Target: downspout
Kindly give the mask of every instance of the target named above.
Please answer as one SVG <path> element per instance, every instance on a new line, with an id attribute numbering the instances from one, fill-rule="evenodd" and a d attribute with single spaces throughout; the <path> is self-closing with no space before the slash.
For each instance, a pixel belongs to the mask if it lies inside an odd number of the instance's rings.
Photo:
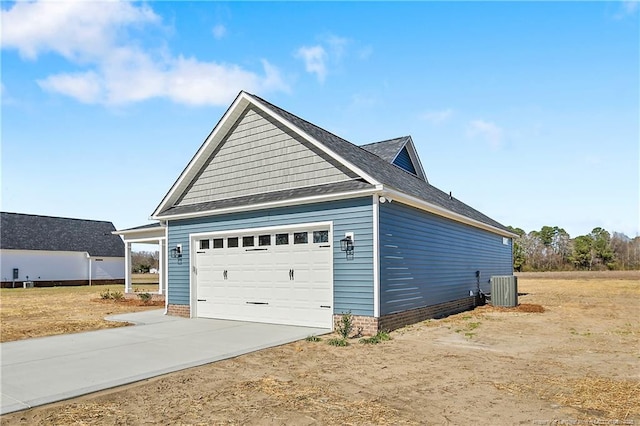
<path id="1" fill-rule="evenodd" d="M 168 235 L 168 221 L 161 221 L 159 223 L 165 227 L 165 232 L 164 245 L 162 240 L 160 240 L 160 248 L 163 252 L 164 268 L 161 268 L 161 272 L 163 275 L 163 280 L 165 288 L 164 290 L 165 302 L 165 306 L 164 315 L 168 315 L 169 284 L 168 274 L 169 270 Z"/>
<path id="2" fill-rule="evenodd" d="M 91 256 L 87 251 L 86 255 L 89 265 L 88 264 L 88 269 L 89 273 L 88 274 L 88 278 L 89 286 L 93 285 L 92 284 L 92 267 L 91 260 Z"/>

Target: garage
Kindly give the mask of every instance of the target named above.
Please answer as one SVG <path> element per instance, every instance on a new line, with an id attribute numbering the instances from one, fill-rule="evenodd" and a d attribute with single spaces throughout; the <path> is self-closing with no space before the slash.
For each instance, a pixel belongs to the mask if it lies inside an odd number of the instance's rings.
<path id="1" fill-rule="evenodd" d="M 200 317 L 329 328 L 332 328 L 333 300 L 332 239 L 330 223 L 282 228 L 268 228 L 192 236 L 192 247 L 195 252 L 196 316 Z"/>

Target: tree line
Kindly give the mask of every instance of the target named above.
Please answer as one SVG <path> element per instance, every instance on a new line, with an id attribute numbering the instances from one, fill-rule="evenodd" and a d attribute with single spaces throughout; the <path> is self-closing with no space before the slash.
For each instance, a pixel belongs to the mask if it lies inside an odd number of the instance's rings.
<path id="1" fill-rule="evenodd" d="M 510 230 L 519 236 L 513 240 L 513 265 L 515 271 L 552 271 L 575 270 L 640 270 L 640 236 L 631 238 L 622 233 L 616 232 L 610 233 L 605 229 L 598 227 L 594 228 L 589 234 L 573 238 L 562 228 L 555 226 L 544 226 L 539 230 L 531 231 L 527 233 L 522 229 L 509 226 Z"/>
<path id="2" fill-rule="evenodd" d="M 159 269 L 159 251 L 152 252 L 148 251 L 136 251 L 131 253 L 131 273 L 149 273 L 151 269 Z"/>

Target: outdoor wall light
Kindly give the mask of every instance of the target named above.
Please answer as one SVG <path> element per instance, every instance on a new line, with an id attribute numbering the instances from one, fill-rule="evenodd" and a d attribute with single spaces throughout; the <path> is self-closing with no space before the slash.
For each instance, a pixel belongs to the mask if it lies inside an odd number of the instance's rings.
<path id="1" fill-rule="evenodd" d="M 340 240 L 340 244 L 341 250 L 345 252 L 347 259 L 349 260 L 353 259 L 354 247 L 354 242 L 352 236 L 353 235 L 346 235 L 345 238 L 344 238 Z"/>
<path id="2" fill-rule="evenodd" d="M 170 254 L 172 258 L 181 258 L 182 256 L 182 246 L 181 244 L 177 244 L 176 247 L 175 247 L 170 250 Z"/>

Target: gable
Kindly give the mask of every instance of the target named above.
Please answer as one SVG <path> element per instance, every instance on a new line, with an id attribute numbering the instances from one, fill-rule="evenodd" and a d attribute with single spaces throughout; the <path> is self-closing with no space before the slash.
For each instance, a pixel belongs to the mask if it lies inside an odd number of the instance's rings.
<path id="1" fill-rule="evenodd" d="M 252 195 L 345 181 L 354 179 L 358 176 L 336 161 L 253 105 L 249 105 L 240 116 L 174 205 L 179 206 L 209 202 Z"/>
<path id="2" fill-rule="evenodd" d="M 414 175 L 417 175 L 416 170 L 405 145 L 398 154 L 392 163 Z"/>

